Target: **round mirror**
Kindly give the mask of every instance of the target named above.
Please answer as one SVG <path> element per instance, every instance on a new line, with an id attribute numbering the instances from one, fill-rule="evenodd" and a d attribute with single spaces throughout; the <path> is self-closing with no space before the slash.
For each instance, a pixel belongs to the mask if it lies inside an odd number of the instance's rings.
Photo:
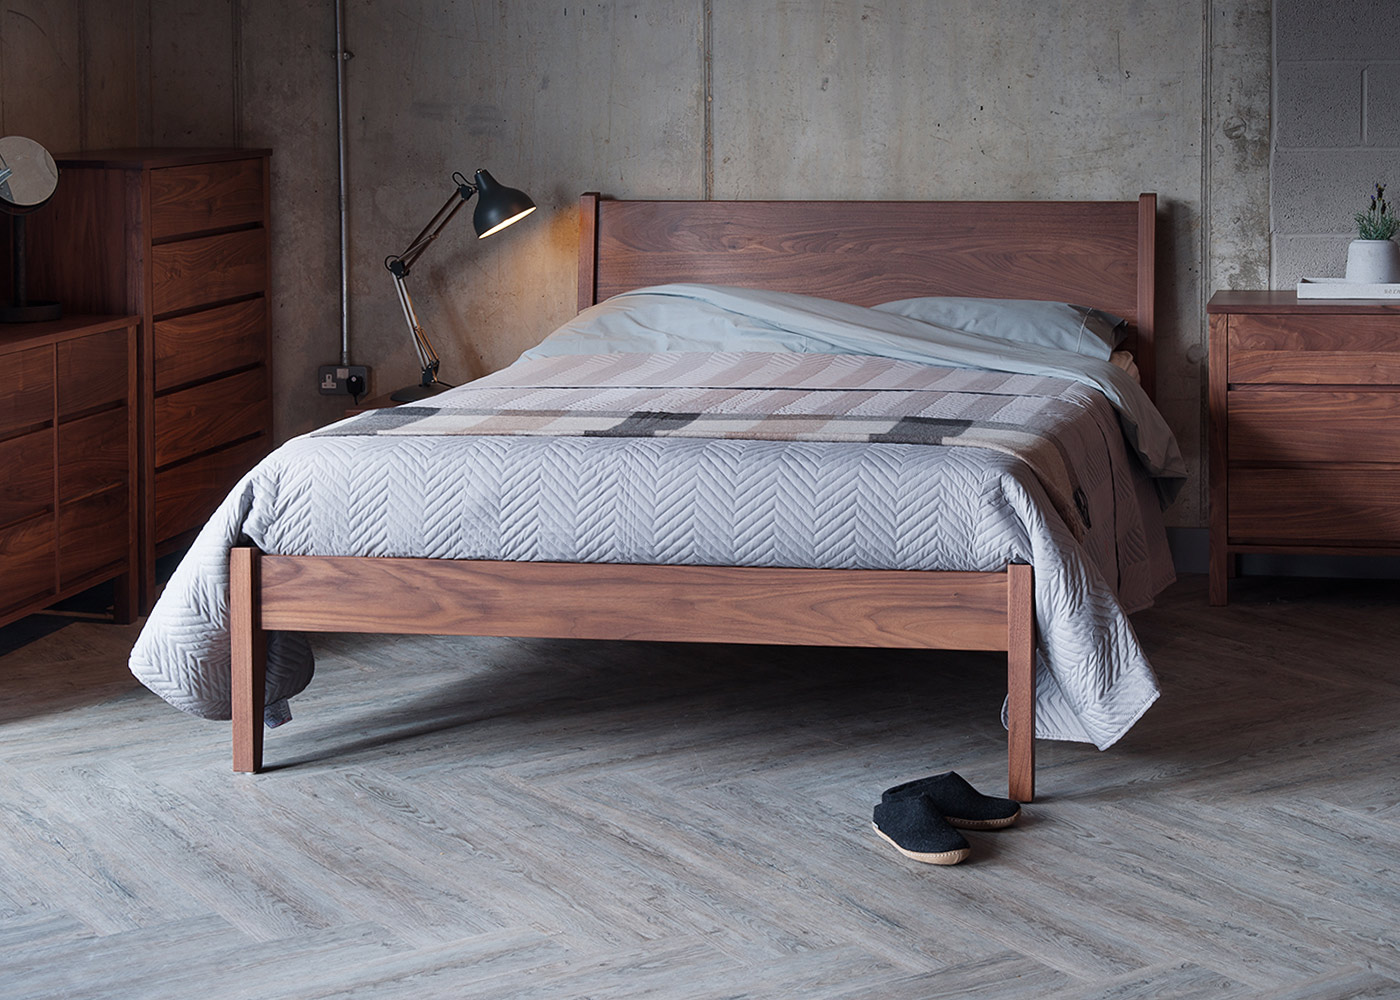
<path id="1" fill-rule="evenodd" d="M 12 213 L 27 213 L 43 205 L 53 194 L 58 184 L 58 169 L 52 157 L 42 145 L 35 141 L 21 136 L 7 136 L 0 139 L 0 208 Z"/>

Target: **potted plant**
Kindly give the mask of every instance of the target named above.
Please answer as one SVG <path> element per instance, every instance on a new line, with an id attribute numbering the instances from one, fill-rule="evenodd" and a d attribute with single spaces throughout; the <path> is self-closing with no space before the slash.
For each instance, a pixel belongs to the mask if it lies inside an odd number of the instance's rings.
<path id="1" fill-rule="evenodd" d="M 1400 247 L 1392 239 L 1400 228 L 1400 220 L 1384 199 L 1385 185 L 1378 183 L 1368 209 L 1355 215 L 1358 237 L 1349 244 L 1345 280 L 1370 283 L 1389 283 L 1400 282 Z"/>

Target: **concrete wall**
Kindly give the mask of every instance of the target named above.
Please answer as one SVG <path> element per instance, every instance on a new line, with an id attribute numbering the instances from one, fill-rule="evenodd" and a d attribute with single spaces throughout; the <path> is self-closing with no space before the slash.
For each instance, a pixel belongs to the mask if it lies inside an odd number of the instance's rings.
<path id="1" fill-rule="evenodd" d="M 1277 0 L 1275 7 L 1276 74 L 1272 204 L 1274 252 L 1273 287 L 1293 288 L 1301 276 L 1343 276 L 1348 242 L 1356 236 L 1353 215 L 1367 208 L 1376 182 L 1389 184 L 1388 195 L 1400 199 L 1400 53 L 1395 44 L 1395 17 L 1398 12 L 1394 0 L 1338 0 L 1324 5 L 1306 0 Z"/>
<path id="2" fill-rule="evenodd" d="M 594 189 L 620 197 L 1132 198 L 1145 189 L 1160 194 L 1159 399 L 1195 471 L 1203 468 L 1204 301 L 1213 287 L 1259 284 L 1268 271 L 1269 0 L 941 0 L 626 0 L 577 4 L 561 0 L 346 0 L 350 201 L 350 332 L 353 361 L 373 366 L 375 393 L 415 381 L 414 360 L 382 260 L 402 248 L 452 191 L 451 172 L 486 166 L 502 181 L 530 192 L 541 209 L 526 223 L 479 243 L 460 218 L 415 268 L 410 287 L 452 382 L 502 367 L 574 312 L 577 194 Z M 111 15 L 102 0 L 5 0 L 4 76 L 13 11 L 51 15 L 65 44 L 96 66 L 108 59 L 137 141 L 273 146 L 277 431 L 283 438 L 334 418 L 346 400 L 314 392 L 315 368 L 340 357 L 340 321 L 335 130 L 334 0 L 130 0 Z M 91 95 L 68 98 L 80 129 L 54 146 L 110 144 Z M 1204 483 L 1198 474 L 1170 516 L 1179 525 L 1204 524 Z M 80 36 L 106 17 L 119 54 L 108 58 Z M 62 58 L 47 61 L 57 80 L 68 79 Z"/>

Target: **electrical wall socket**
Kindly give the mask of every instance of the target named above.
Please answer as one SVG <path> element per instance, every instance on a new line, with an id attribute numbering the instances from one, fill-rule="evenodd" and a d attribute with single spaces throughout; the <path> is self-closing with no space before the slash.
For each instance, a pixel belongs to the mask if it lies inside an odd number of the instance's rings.
<path id="1" fill-rule="evenodd" d="M 361 389 L 360 396 L 367 395 L 369 383 L 369 370 L 368 366 L 344 365 L 321 365 L 318 370 L 318 389 L 321 394 L 330 395 L 334 394 L 350 395 L 351 391 L 347 384 L 352 377 L 359 377 Z"/>

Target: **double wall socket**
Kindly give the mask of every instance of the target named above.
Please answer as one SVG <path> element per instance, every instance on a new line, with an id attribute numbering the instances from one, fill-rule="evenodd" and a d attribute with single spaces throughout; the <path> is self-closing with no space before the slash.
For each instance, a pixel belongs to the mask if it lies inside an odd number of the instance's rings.
<path id="1" fill-rule="evenodd" d="M 369 382 L 369 370 L 368 366 L 344 365 L 323 365 L 318 368 L 318 389 L 321 394 L 358 395 L 362 396 L 367 393 Z M 357 379 L 358 393 L 352 393 L 351 379 Z"/>

